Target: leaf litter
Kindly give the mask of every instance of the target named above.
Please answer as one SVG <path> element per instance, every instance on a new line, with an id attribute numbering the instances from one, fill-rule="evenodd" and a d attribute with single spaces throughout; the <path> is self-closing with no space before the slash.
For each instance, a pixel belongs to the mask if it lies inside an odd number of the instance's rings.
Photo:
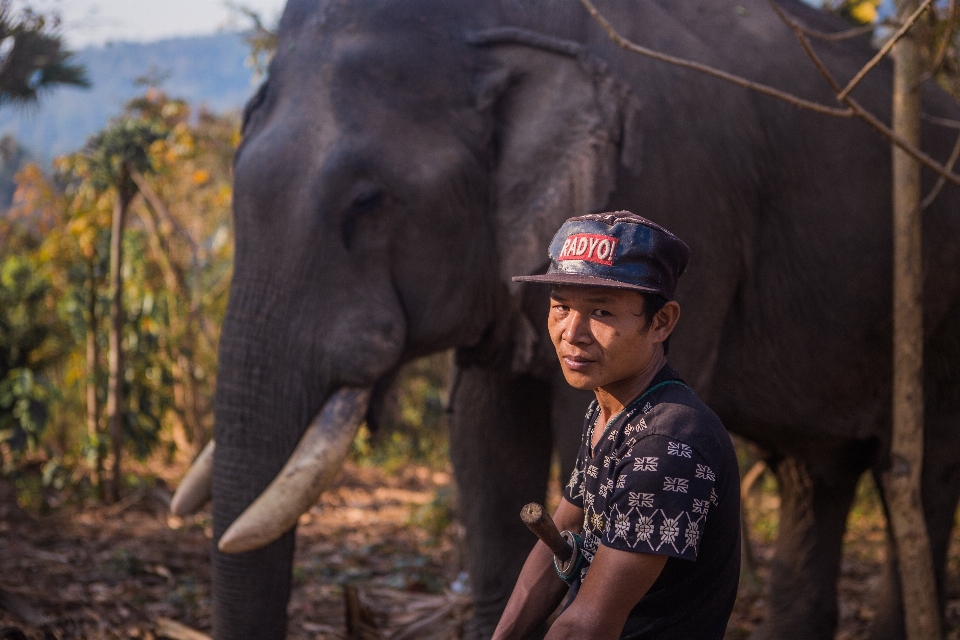
<path id="1" fill-rule="evenodd" d="M 208 509 L 184 520 L 168 514 L 170 492 L 162 488 L 138 489 L 113 506 L 65 506 L 41 516 L 17 508 L 13 486 L 0 481 L 0 637 L 42 639 L 170 638 L 174 640 L 202 640 L 210 633 L 211 617 L 209 550 L 213 531 Z M 390 475 L 381 468 L 347 463 L 335 489 L 327 492 L 316 507 L 300 518 L 289 614 L 289 639 L 372 640 L 453 640 L 463 637 L 464 624 L 471 612 L 462 527 L 455 521 L 455 498 L 449 473 L 410 465 Z M 840 623 L 837 640 L 865 639 L 873 612 L 873 597 L 879 589 L 886 555 L 884 521 L 875 496 L 860 496 L 849 521 L 840 580 Z M 751 538 L 757 571 L 743 576 L 737 602 L 726 636 L 728 640 L 746 638 L 767 612 L 763 588 L 773 553 L 772 537 L 761 520 L 775 517 L 777 498 L 766 491 L 750 503 Z M 960 532 L 954 531 L 948 570 L 947 640 L 960 640 Z M 557 503 L 556 489 L 547 503 Z"/>

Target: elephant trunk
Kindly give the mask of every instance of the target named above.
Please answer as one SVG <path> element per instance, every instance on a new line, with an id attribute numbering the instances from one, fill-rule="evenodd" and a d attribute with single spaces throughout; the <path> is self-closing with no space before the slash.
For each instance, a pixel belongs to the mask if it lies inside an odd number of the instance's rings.
<path id="1" fill-rule="evenodd" d="M 307 389 L 290 377 L 282 381 L 260 377 L 257 372 L 265 365 L 253 364 L 270 358 L 257 350 L 266 350 L 270 344 L 256 345 L 256 340 L 224 331 L 217 385 L 215 438 L 216 446 L 213 458 L 212 496 L 213 527 L 212 572 L 213 637 L 217 640 L 280 640 L 286 636 L 287 612 L 294 554 L 294 529 L 290 528 L 276 540 L 256 550 L 239 554 L 224 554 L 216 547 L 223 534 L 264 490 L 284 465 L 295 445 L 300 432 L 291 425 L 305 423 Z M 286 408 L 282 387 L 286 387 Z"/>
<path id="2" fill-rule="evenodd" d="M 238 267 L 221 335 L 216 396 L 215 450 L 212 456 L 213 540 L 212 565 L 213 635 L 216 640 L 275 640 L 285 637 L 292 573 L 295 525 L 300 515 L 311 507 L 337 472 L 366 413 L 371 387 L 398 360 L 404 333 L 403 321 L 390 323 L 398 314 L 380 319 L 365 305 L 335 315 L 327 313 L 314 297 L 292 295 L 275 280 L 259 282 Z M 190 481 L 178 506 L 195 504 L 209 474 L 198 468 L 195 481 Z M 298 280 L 284 275 L 282 282 Z"/>

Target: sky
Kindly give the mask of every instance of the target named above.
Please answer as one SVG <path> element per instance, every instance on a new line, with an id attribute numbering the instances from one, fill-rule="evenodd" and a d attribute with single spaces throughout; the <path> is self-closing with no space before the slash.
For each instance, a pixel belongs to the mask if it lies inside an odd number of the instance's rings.
<path id="1" fill-rule="evenodd" d="M 77 49 L 92 45 L 102 45 L 109 41 L 153 41 L 171 37 L 207 34 L 238 24 L 235 11 L 231 11 L 226 0 L 12 0 L 15 8 L 29 6 L 39 11 L 48 12 L 52 10 L 59 13 L 63 21 L 63 32 L 70 47 Z M 257 11 L 269 26 L 282 11 L 285 0 L 239 0 L 233 4 L 239 4 Z"/>
<path id="2" fill-rule="evenodd" d="M 93 45 L 102 45 L 109 41 L 153 41 L 172 37 L 208 34 L 224 28 L 246 26 L 246 22 L 237 22 L 238 13 L 230 9 L 229 4 L 238 4 L 256 10 L 271 26 L 282 10 L 286 0 L 11 0 L 14 7 L 30 6 L 42 12 L 56 11 L 63 18 L 63 31 L 70 47 L 77 49 Z M 824 0 L 803 0 L 810 4 L 821 5 Z M 883 0 L 884 9 L 891 0 Z"/>

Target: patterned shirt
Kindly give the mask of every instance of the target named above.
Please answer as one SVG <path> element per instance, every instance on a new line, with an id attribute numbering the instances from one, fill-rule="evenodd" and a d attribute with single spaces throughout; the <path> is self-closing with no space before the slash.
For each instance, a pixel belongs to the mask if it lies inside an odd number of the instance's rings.
<path id="1" fill-rule="evenodd" d="M 567 500 L 585 510 L 582 537 L 584 561 L 580 577 L 573 585 L 574 597 L 599 546 L 670 556 L 659 578 L 631 613 L 621 638 L 684 638 L 688 640 L 722 638 L 735 598 L 739 576 L 739 473 L 733 445 L 719 420 L 682 381 L 671 367 L 665 365 L 646 391 L 606 424 L 595 448 L 590 448 L 601 410 L 594 400 L 585 416 L 584 439 L 564 495 Z"/>

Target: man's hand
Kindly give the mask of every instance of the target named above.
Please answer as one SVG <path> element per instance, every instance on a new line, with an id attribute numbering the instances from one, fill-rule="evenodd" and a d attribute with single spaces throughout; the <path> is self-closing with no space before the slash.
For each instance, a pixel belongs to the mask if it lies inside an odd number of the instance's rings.
<path id="1" fill-rule="evenodd" d="M 667 556 L 623 551 L 600 545 L 574 601 L 555 622 L 545 640 L 609 640 L 615 640 L 619 638 L 630 611 L 647 592 L 656 580 L 667 561 Z"/>
<path id="2" fill-rule="evenodd" d="M 553 562 L 554 555 L 543 542 L 538 541 L 528 557 L 502 617 L 491 640 L 522 640 L 531 634 L 554 612 L 569 589 L 557 574 Z M 559 529 L 578 533 L 582 530 L 584 511 L 562 498 L 553 519 Z"/>

